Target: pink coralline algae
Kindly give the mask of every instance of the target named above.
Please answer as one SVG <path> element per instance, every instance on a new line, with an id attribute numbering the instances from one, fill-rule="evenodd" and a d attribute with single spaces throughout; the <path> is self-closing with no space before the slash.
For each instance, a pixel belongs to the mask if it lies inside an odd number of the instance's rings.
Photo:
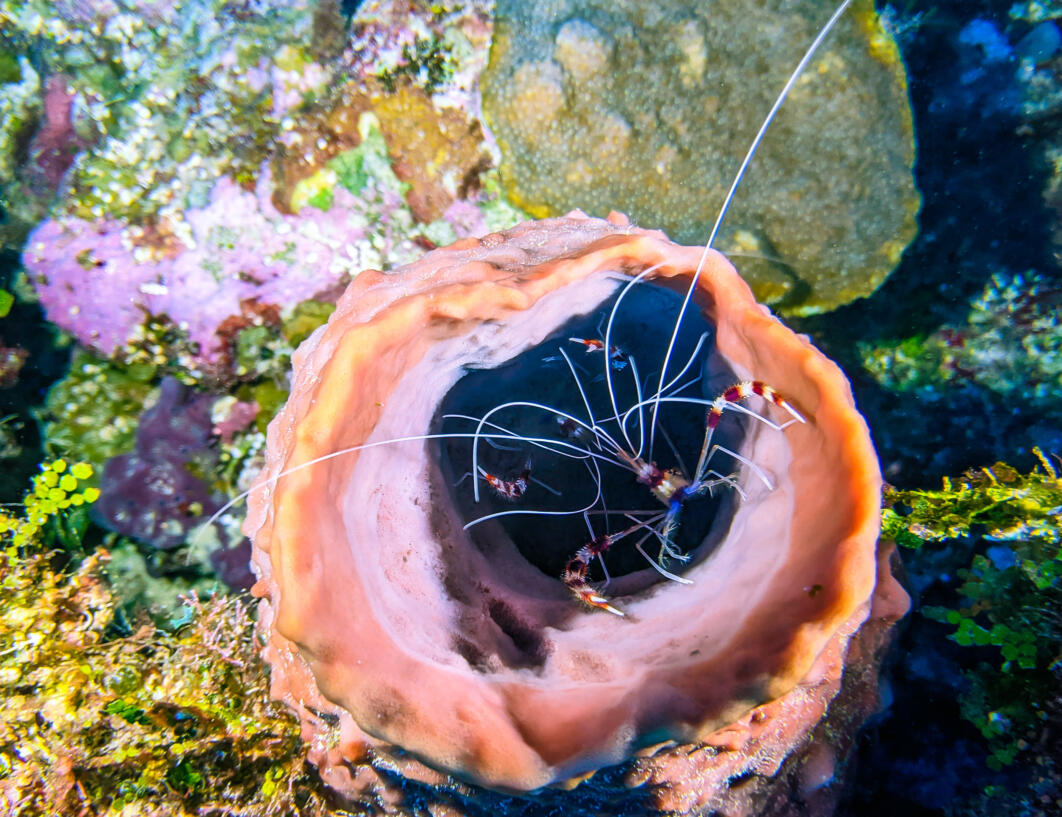
<path id="1" fill-rule="evenodd" d="M 297 215 L 282 215 L 271 203 L 270 175 L 264 171 L 254 192 L 246 191 L 226 177 L 217 182 L 205 207 L 187 210 L 181 222 L 156 228 L 134 228 L 113 220 L 91 222 L 72 217 L 48 220 L 30 235 L 23 260 L 49 319 L 73 335 L 81 343 L 109 356 L 121 356 L 123 348 L 135 340 L 148 315 L 165 320 L 186 334 L 196 355 L 190 367 L 216 371 L 224 366 L 228 352 L 225 337 L 217 332 L 226 320 L 273 307 L 283 310 L 311 298 L 326 298 L 347 283 L 351 275 L 376 260 L 376 245 L 386 253 L 399 239 L 389 229 L 369 226 L 379 217 L 404 205 L 399 195 L 389 190 L 369 191 L 376 194 L 358 197 L 337 186 L 327 213 L 308 205 Z"/>

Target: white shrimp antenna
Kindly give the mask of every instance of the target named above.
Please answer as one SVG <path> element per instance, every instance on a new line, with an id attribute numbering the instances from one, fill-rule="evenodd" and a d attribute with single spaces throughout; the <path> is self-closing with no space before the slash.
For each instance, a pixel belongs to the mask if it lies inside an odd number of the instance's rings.
<path id="1" fill-rule="evenodd" d="M 742 181 L 757 150 L 795 83 L 801 75 L 826 37 L 850 5 L 853 0 L 843 0 L 820 30 L 790 75 L 752 141 L 737 171 L 716 218 L 675 322 L 674 329 L 665 355 L 657 391 L 653 403 L 649 451 L 652 452 L 660 400 L 663 391 L 671 356 L 673 352 L 685 313 L 711 250 L 739 185 Z"/>
<path id="2" fill-rule="evenodd" d="M 597 456 L 622 468 L 620 463 L 589 451 L 566 441 L 537 437 L 523 437 L 499 424 L 487 423 L 483 419 L 461 415 L 446 415 L 472 420 L 480 424 L 476 432 L 462 432 L 413 435 L 393 438 L 346 447 L 317 457 L 284 470 L 261 481 L 226 502 L 205 521 L 197 525 L 188 541 L 195 546 L 201 536 L 231 508 L 254 493 L 274 485 L 285 477 L 331 460 L 356 452 L 399 443 L 422 441 L 455 439 L 488 440 L 496 439 L 518 441 L 559 455 L 577 459 L 590 459 Z M 482 429 L 484 423 L 500 433 L 485 433 Z"/>

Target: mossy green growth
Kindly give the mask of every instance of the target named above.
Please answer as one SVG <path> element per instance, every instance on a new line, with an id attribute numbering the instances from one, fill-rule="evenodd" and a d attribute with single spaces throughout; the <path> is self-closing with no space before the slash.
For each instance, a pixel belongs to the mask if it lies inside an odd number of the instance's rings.
<path id="1" fill-rule="evenodd" d="M 320 171 L 296 183 L 291 195 L 291 209 L 297 213 L 307 204 L 323 211 L 329 210 L 333 204 L 335 187 L 340 186 L 357 196 L 364 196 L 366 188 L 371 182 L 376 190 L 392 192 L 403 198 L 410 188 L 410 184 L 399 180 L 392 169 L 392 160 L 378 120 L 374 114 L 364 112 L 359 119 L 358 128 L 361 139 L 357 147 L 342 152 L 327 162 Z"/>
<path id="2" fill-rule="evenodd" d="M 392 68 L 381 72 L 378 77 L 385 89 L 390 93 L 394 92 L 401 77 L 409 77 L 420 87 L 431 93 L 447 83 L 453 75 L 454 68 L 449 45 L 443 38 L 434 35 L 428 38 L 418 37 L 413 45 L 406 45 L 403 49 L 401 63 Z"/>
<path id="3" fill-rule="evenodd" d="M 27 817 L 62 814 L 170 814 L 233 813 L 234 804 L 244 815 L 329 814 L 316 780 L 307 770 L 297 721 L 268 699 L 268 673 L 258 657 L 252 619 L 244 600 L 235 598 L 187 599 L 183 624 L 172 634 L 145 624 L 129 636 L 115 637 L 115 600 L 107 579 L 108 553 L 100 550 L 66 572 L 55 570 L 37 513 L 57 521 L 77 506 L 70 491 L 51 508 L 51 489 L 87 478 L 86 466 L 52 463 L 44 467 L 27 499 L 24 516 L 7 515 L 0 536 L 0 644 L 0 789 L 12 815 Z M 82 490 L 83 505 L 92 494 Z"/>
<path id="4" fill-rule="evenodd" d="M 1058 612 L 1062 607 L 1062 483 L 1052 462 L 1037 449 L 1040 466 L 1025 474 L 1003 463 L 969 472 L 960 479 L 945 479 L 941 491 L 889 490 L 883 518 L 883 535 L 906 547 L 919 548 L 932 541 L 971 539 L 973 544 L 992 543 L 956 573 L 961 580 L 958 607 L 931 606 L 922 609 L 924 615 L 955 627 L 950 637 L 963 646 L 996 647 L 996 658 L 979 664 L 968 673 L 969 688 L 961 700 L 963 715 L 978 728 L 991 745 L 990 765 L 996 768 L 1012 763 L 1024 750 L 1036 744 L 1049 720 L 1062 718 L 1062 617 Z"/>
<path id="5" fill-rule="evenodd" d="M 291 356 L 299 343 L 320 325 L 324 323 L 335 305 L 309 300 L 297 305 L 289 318 L 278 323 L 259 323 L 242 328 L 236 333 L 232 346 L 234 372 L 241 380 L 253 382 L 256 389 L 264 382 L 272 384 L 285 382 L 291 363 Z M 281 389 L 282 393 L 286 398 L 287 389 Z M 264 407 L 268 404 L 260 401 L 259 405 Z"/>
<path id="6" fill-rule="evenodd" d="M 46 449 L 57 454 L 85 460 L 100 470 L 108 459 L 133 449 L 139 415 L 155 391 L 156 370 L 153 366 L 140 364 L 123 366 L 98 358 L 83 350 L 78 350 L 74 354 L 68 374 L 51 388 L 38 418 L 42 421 Z"/>
<path id="7" fill-rule="evenodd" d="M 142 550 L 134 540 L 114 534 L 104 537 L 104 545 L 109 555 L 107 574 L 114 590 L 116 609 L 128 620 L 136 620 L 147 616 L 162 629 L 167 629 L 170 622 L 182 616 L 186 597 L 197 593 L 205 598 L 226 590 L 214 573 L 203 575 L 208 569 L 209 554 L 189 553 L 189 549 L 182 548 L 175 552 L 164 552 L 152 549 Z"/>
<path id="8" fill-rule="evenodd" d="M 239 331 L 233 345 L 235 374 L 247 381 L 236 389 L 235 394 L 241 400 L 257 403 L 260 410 L 255 422 L 261 432 L 286 400 L 288 393 L 286 382 L 294 349 L 317 328 L 325 323 L 335 308 L 334 304 L 321 301 L 308 300 L 298 304 L 279 325 L 263 324 L 249 326 Z"/>
<path id="9" fill-rule="evenodd" d="M 282 328 L 282 333 L 292 347 L 296 347 L 312 334 L 317 328 L 325 323 L 335 309 L 335 304 L 322 301 L 306 300 L 297 305 L 289 318 L 284 321 Z"/>
<path id="10" fill-rule="evenodd" d="M 0 84 L 18 83 L 22 78 L 22 73 L 17 54 L 0 44 Z"/>

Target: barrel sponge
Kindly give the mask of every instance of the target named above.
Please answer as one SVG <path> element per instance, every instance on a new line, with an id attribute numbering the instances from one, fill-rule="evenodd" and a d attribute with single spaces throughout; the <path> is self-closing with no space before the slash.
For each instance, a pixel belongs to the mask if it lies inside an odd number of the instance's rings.
<path id="1" fill-rule="evenodd" d="M 468 368 L 494 368 L 544 339 L 574 314 L 590 312 L 616 290 L 616 278 L 655 267 L 654 280 L 685 288 L 703 250 L 674 244 L 661 233 L 631 228 L 620 215 L 604 220 L 572 214 L 453 244 L 389 274 L 365 271 L 348 287 L 331 319 L 296 352 L 290 401 L 270 425 L 262 488 L 252 495 L 245 530 L 253 539 L 264 653 L 272 668 L 273 694 L 295 707 L 325 780 L 352 795 L 378 783 L 368 759 L 383 757 L 422 780 L 460 779 L 503 792 L 530 792 L 624 760 L 650 740 L 701 741 L 770 701 L 801 700 L 807 685 L 821 681 L 822 655 L 834 655 L 831 679 L 839 679 L 847 642 L 868 616 L 877 573 L 880 473 L 869 435 L 839 368 L 769 314 L 723 256 L 709 251 L 695 301 L 716 328 L 716 347 L 736 373 L 772 383 L 807 414 L 808 424 L 746 438 L 744 453 L 777 477 L 773 490 L 749 491 L 712 554 L 686 571 L 691 586 L 665 582 L 616 599 L 626 619 L 579 607 L 559 579 L 536 570 L 498 533 L 488 550 L 461 528 L 450 483 L 441 474 L 434 444 L 422 441 L 389 444 L 338 456 L 275 479 L 282 472 L 346 447 L 427 433 L 440 401 Z"/>
<path id="2" fill-rule="evenodd" d="M 559 0 L 547 3 L 498 0 L 489 66 L 482 79 L 484 117 L 500 148 L 502 183 L 515 203 L 537 218 L 558 215 L 576 207 L 600 217 L 616 207 L 638 223 L 660 227 L 678 242 L 700 243 L 708 235 L 737 167 L 780 89 L 830 11 L 817 0 L 716 1 Z M 790 315 L 824 311 L 873 292 L 894 267 L 915 232 L 920 199 L 913 181 L 914 138 L 904 73 L 896 45 L 875 14 L 870 0 L 858 0 L 836 27 L 795 86 L 760 149 L 729 214 L 717 246 L 731 257 L 742 256 L 742 272 L 760 300 Z"/>

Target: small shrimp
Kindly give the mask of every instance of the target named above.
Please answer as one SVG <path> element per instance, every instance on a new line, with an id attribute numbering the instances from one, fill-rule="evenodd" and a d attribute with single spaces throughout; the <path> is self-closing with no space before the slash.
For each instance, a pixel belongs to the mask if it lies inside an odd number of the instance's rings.
<path id="1" fill-rule="evenodd" d="M 506 479 L 488 472 L 482 467 L 477 468 L 480 474 L 496 492 L 499 496 L 510 501 L 515 501 L 522 498 L 527 489 L 531 476 L 531 460 L 529 457 L 525 462 L 523 470 L 513 479 Z"/>
<path id="2" fill-rule="evenodd" d="M 649 562 L 652 566 L 666 577 L 686 585 L 690 581 L 674 575 L 662 570 L 644 550 L 642 546 L 646 539 L 657 534 L 650 524 L 653 520 L 644 521 L 634 520 L 635 524 L 619 533 L 594 536 L 591 526 L 592 539 L 579 550 L 567 563 L 561 577 L 563 582 L 577 599 L 588 606 L 609 612 L 621 617 L 625 617 L 625 613 L 609 603 L 609 599 L 596 590 L 588 581 L 589 566 L 595 557 L 599 559 L 605 575 L 605 586 L 611 581 L 604 561 L 604 554 L 617 542 L 639 529 L 643 529 L 648 531 L 644 537 L 636 543 L 635 547 Z M 590 527 L 589 518 L 586 524 Z"/>
<path id="3" fill-rule="evenodd" d="M 508 480 L 488 472 L 480 466 L 477 471 L 491 486 L 499 496 L 511 501 L 515 501 L 522 498 L 530 483 L 535 483 L 556 496 L 560 496 L 561 492 L 553 488 L 545 482 L 531 476 L 532 461 L 529 456 L 525 462 L 523 470 L 513 479 Z M 471 474 L 467 474 L 456 484 L 458 484 Z"/>
<path id="4" fill-rule="evenodd" d="M 642 525 L 640 523 L 620 533 L 595 537 L 578 551 L 566 564 L 562 577 L 564 583 L 578 600 L 591 607 L 604 610 L 624 618 L 625 613 L 609 603 L 607 598 L 599 594 L 587 580 L 590 563 L 596 557 L 601 559 L 604 568 L 603 554 L 617 541 Z M 606 584 L 608 574 L 606 569 Z"/>
<path id="5" fill-rule="evenodd" d="M 774 488 L 766 475 L 751 462 L 736 452 L 718 445 L 712 446 L 713 437 L 724 411 L 728 408 L 748 415 L 780 432 L 792 422 L 806 423 L 803 417 L 777 390 L 759 380 L 745 380 L 730 386 L 711 401 L 688 398 L 662 398 L 660 402 L 681 402 L 707 405 L 705 434 L 696 469 L 691 478 L 678 469 L 662 469 L 656 463 L 617 449 L 614 453 L 634 474 L 637 482 L 648 487 L 654 496 L 668 509 L 660 530 L 661 554 L 686 561 L 674 548 L 671 541 L 679 520 L 679 515 L 687 500 L 709 493 L 718 485 L 729 485 L 745 496 L 733 476 L 727 476 L 709 468 L 709 462 L 716 451 L 726 454 L 752 468 L 769 489 Z M 753 395 L 757 395 L 786 411 L 792 419 L 784 424 L 777 424 L 738 403 Z M 639 406 L 627 412 L 628 417 Z"/>
<path id="6" fill-rule="evenodd" d="M 559 432 L 564 439 L 569 440 L 581 441 L 586 436 L 583 428 L 577 422 L 570 418 L 557 416 L 556 421 L 559 427 Z"/>
<path id="7" fill-rule="evenodd" d="M 587 575 L 589 566 L 586 560 L 582 557 L 588 547 L 584 547 L 579 553 L 568 562 L 562 575 L 563 582 L 571 591 L 576 599 L 589 606 L 609 612 L 621 617 L 625 617 L 625 613 L 610 604 L 607 598 L 597 593 L 587 580 Z"/>
<path id="8" fill-rule="evenodd" d="M 617 346 L 613 344 L 609 346 L 609 351 L 608 356 L 610 364 L 614 370 L 621 371 L 629 364 L 629 358 L 628 354 Z M 603 351 L 605 347 L 605 342 L 599 338 L 589 338 L 569 337 L 568 341 L 583 345 L 587 353 Z"/>
<path id="9" fill-rule="evenodd" d="M 707 414 L 707 425 L 709 429 L 713 429 L 717 426 L 722 414 L 728 403 L 732 404 L 742 400 L 754 394 L 760 396 L 785 410 L 795 419 L 800 422 L 805 422 L 800 414 L 787 402 L 783 396 L 770 386 L 760 381 L 742 381 L 733 385 L 720 394 L 714 401 Z"/>

